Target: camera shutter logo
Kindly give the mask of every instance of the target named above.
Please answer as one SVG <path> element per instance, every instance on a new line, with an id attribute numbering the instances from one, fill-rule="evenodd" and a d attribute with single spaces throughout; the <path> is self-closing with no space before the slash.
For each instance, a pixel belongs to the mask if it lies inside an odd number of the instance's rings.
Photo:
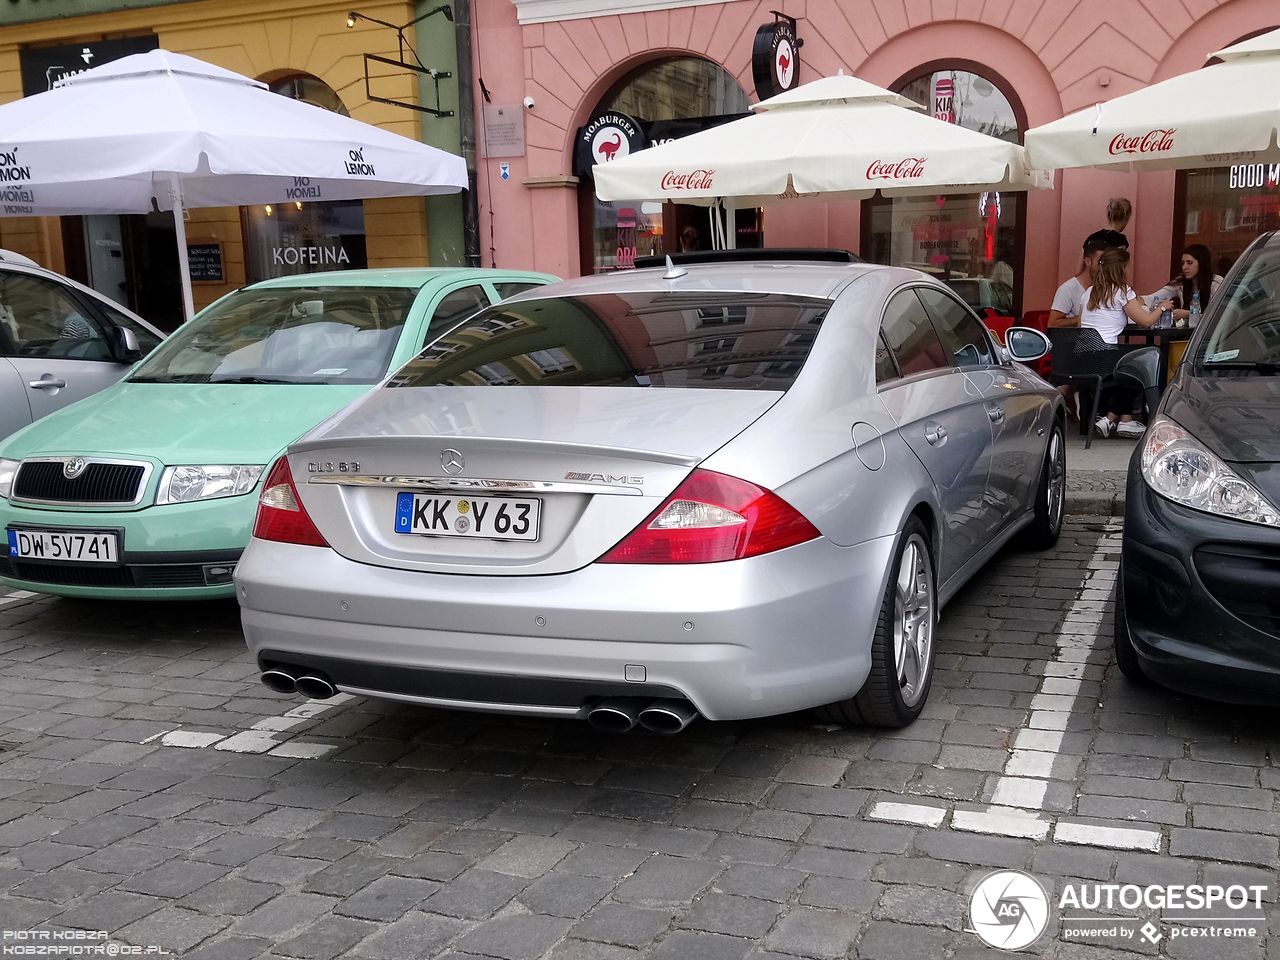
<path id="1" fill-rule="evenodd" d="M 1049 899 L 1044 889 L 1036 879 L 1020 871 L 994 871 L 981 880 L 970 897 L 969 918 L 972 931 L 989 946 L 1008 951 L 1020 950 L 1034 943 L 1045 931 L 1049 917 Z"/>

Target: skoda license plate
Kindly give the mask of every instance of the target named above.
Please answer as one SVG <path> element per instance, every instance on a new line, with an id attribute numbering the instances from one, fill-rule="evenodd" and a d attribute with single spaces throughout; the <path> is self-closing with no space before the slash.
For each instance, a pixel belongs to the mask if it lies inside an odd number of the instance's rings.
<path id="1" fill-rule="evenodd" d="M 441 495 L 400 492 L 397 497 L 394 531 L 400 534 L 463 537 L 500 540 L 534 541 L 538 540 L 541 501 L 537 499 Z"/>
<path id="2" fill-rule="evenodd" d="M 118 537 L 116 533 L 85 531 L 15 529 L 7 529 L 8 557 L 15 559 L 77 563 L 119 563 Z"/>

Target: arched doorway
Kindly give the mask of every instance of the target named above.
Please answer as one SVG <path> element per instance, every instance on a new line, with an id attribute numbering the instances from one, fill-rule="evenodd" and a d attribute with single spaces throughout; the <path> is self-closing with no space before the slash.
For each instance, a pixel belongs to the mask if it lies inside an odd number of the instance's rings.
<path id="1" fill-rule="evenodd" d="M 1178 277 L 1182 251 L 1191 244 L 1202 244 L 1209 249 L 1215 275 L 1224 275 L 1248 245 L 1260 234 L 1280 228 L 1280 164 L 1242 163 L 1230 166 L 1179 170 L 1176 175 L 1170 276 Z M 1277 29 L 1273 26 L 1240 36 L 1234 44 Z M 1221 62 L 1215 57 L 1205 68 Z"/>
<path id="2" fill-rule="evenodd" d="M 274 277 L 327 270 L 364 268 L 367 264 L 363 202 L 358 200 L 309 202 L 301 199 L 284 203 L 241 207 L 244 234 L 246 281 L 250 283 Z M 320 79 L 306 74 L 291 74 L 270 82 L 269 88 L 272 92 L 342 114 L 350 115 L 337 93 Z"/>
<path id="3" fill-rule="evenodd" d="M 977 312 L 989 307 L 1004 315 L 1021 315 L 1025 239 L 1026 193 L 975 193 L 930 197 L 877 197 L 863 202 L 861 255 L 868 261 L 912 267 L 930 273 L 952 286 Z M 1025 112 L 1001 81 L 982 74 L 977 64 L 926 64 L 893 89 L 923 106 L 933 117 L 1019 144 L 1026 129 Z"/>
<path id="4" fill-rule="evenodd" d="M 649 202 L 603 202 L 596 199 L 591 171 L 595 164 L 643 147 L 688 135 L 747 114 L 749 99 L 732 75 L 711 60 L 689 56 L 648 62 L 627 75 L 599 101 L 590 121 L 577 131 L 573 172 L 580 177 L 579 205 L 582 270 L 584 274 L 628 268 L 634 256 L 675 252 L 683 246 L 694 249 L 711 247 L 707 211 L 697 207 Z M 739 211 L 739 246 L 759 245 L 759 217 L 755 211 Z"/>

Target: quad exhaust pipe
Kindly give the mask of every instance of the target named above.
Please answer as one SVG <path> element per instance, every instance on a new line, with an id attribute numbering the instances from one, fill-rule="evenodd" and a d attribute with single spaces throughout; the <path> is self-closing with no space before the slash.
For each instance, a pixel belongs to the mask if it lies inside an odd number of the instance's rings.
<path id="1" fill-rule="evenodd" d="M 334 684 L 326 677 L 320 674 L 285 666 L 276 666 L 263 671 L 260 676 L 261 682 L 271 690 L 284 694 L 298 694 L 312 700 L 323 700 L 331 698 L 338 692 Z"/>
<path id="2" fill-rule="evenodd" d="M 615 733 L 627 732 L 638 726 L 651 733 L 670 735 L 683 731 L 698 715 L 697 711 L 689 701 L 673 699 L 656 700 L 647 703 L 637 698 L 613 698 L 602 701 L 591 708 L 587 715 L 587 720 L 598 729 Z"/>

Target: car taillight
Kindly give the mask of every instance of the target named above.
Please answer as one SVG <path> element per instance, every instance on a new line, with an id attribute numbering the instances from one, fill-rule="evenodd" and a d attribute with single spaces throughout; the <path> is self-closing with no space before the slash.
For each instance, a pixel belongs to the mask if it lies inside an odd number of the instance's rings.
<path id="1" fill-rule="evenodd" d="M 718 562 L 756 556 L 799 544 L 821 536 L 811 523 L 780 497 L 747 481 L 705 470 L 695 470 L 644 522 L 598 561 L 602 563 L 670 564 Z"/>
<path id="2" fill-rule="evenodd" d="M 273 466 L 269 472 L 260 498 L 252 536 L 261 539 L 301 545 L 325 547 L 329 545 L 314 524 L 299 500 L 291 475 L 287 459 L 282 456 Z"/>

